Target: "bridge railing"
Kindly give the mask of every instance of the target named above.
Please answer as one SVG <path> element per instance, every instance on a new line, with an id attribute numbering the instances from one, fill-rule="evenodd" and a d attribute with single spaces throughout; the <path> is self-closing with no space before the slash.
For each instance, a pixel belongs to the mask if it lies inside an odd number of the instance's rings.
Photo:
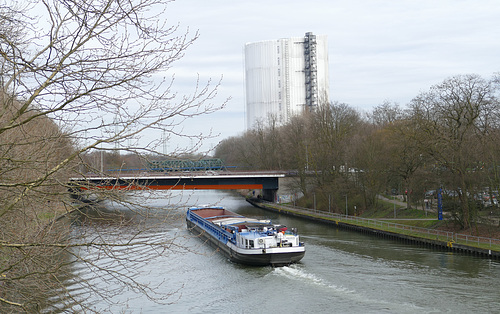
<path id="1" fill-rule="evenodd" d="M 500 249 L 500 239 L 483 237 L 457 233 L 449 231 L 412 226 L 383 220 L 359 217 L 340 214 L 301 207 L 289 205 L 279 205 L 269 202 L 265 202 L 269 205 L 276 208 L 284 208 L 293 211 L 305 212 L 305 213 L 329 219 L 335 221 L 344 222 L 364 227 L 368 227 L 385 231 L 400 233 L 408 235 L 412 235 L 429 239 L 433 239 L 450 243 L 458 243 L 468 245 L 474 245 L 479 247 Z"/>

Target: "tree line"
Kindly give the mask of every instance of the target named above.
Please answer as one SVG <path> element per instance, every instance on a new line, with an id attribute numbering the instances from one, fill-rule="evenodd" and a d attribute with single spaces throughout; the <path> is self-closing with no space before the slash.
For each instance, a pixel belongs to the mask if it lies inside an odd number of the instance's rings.
<path id="1" fill-rule="evenodd" d="M 303 196 L 303 203 L 312 207 L 312 197 L 324 209 L 330 206 L 337 212 L 344 212 L 347 198 L 350 208 L 356 208 L 357 214 L 368 208 L 377 208 L 378 195 L 394 192 L 405 196 L 408 205 L 424 206 L 424 199 L 432 197 L 431 192 L 441 188 L 446 199 L 445 208 L 462 228 L 470 228 L 476 224 L 479 211 L 483 206 L 482 198 L 496 198 L 500 187 L 499 169 L 500 151 L 500 123 L 499 74 L 486 78 L 471 74 L 451 77 L 419 94 L 403 107 L 387 100 L 368 113 L 363 113 L 342 102 L 323 103 L 314 110 L 292 118 L 284 125 L 279 126 L 272 115 L 265 121 L 257 121 L 253 128 L 241 135 L 223 140 L 216 149 L 215 156 L 224 160 L 227 164 L 250 169 L 277 170 L 293 171 L 297 178 L 294 190 Z"/>

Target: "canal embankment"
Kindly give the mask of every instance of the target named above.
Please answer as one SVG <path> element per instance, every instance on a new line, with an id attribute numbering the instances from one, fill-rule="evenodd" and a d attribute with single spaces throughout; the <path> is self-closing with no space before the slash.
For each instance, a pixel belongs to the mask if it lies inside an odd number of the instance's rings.
<path id="1" fill-rule="evenodd" d="M 251 198 L 247 198 L 248 202 L 255 206 L 263 209 L 314 221 L 333 225 L 338 228 L 351 230 L 375 236 L 399 240 L 409 244 L 425 246 L 438 249 L 496 259 L 500 259 L 500 239 L 480 237 L 435 229 L 424 228 L 378 219 L 371 219 L 354 216 L 345 215 L 305 208 L 267 202 L 260 199 Z"/>

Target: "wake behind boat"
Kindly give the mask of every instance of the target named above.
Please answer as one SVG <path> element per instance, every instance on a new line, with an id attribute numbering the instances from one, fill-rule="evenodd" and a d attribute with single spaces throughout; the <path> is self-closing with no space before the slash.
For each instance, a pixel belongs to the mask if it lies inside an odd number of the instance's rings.
<path id="1" fill-rule="evenodd" d="M 259 220 L 242 216 L 220 207 L 194 207 L 188 209 L 186 216 L 187 227 L 192 231 L 207 239 L 212 246 L 220 249 L 231 261 L 248 265 L 263 266 L 267 265 L 282 266 L 300 261 L 305 254 L 305 245 L 299 241 L 299 236 L 295 229 L 288 229 L 284 226 L 272 224 L 270 220 Z"/>

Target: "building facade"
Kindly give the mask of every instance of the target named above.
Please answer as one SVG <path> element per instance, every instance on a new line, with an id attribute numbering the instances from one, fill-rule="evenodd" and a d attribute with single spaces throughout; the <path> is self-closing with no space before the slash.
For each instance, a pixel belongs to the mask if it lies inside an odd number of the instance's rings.
<path id="1" fill-rule="evenodd" d="M 297 115 L 305 110 L 313 110 L 322 101 L 328 101 L 329 81 L 327 36 L 306 33 L 304 37 L 296 37 L 245 44 L 246 111 L 246 125 L 247 129 L 255 128 L 256 123 L 267 123 L 270 118 L 274 119 L 280 124 L 286 123 L 293 115 Z"/>

